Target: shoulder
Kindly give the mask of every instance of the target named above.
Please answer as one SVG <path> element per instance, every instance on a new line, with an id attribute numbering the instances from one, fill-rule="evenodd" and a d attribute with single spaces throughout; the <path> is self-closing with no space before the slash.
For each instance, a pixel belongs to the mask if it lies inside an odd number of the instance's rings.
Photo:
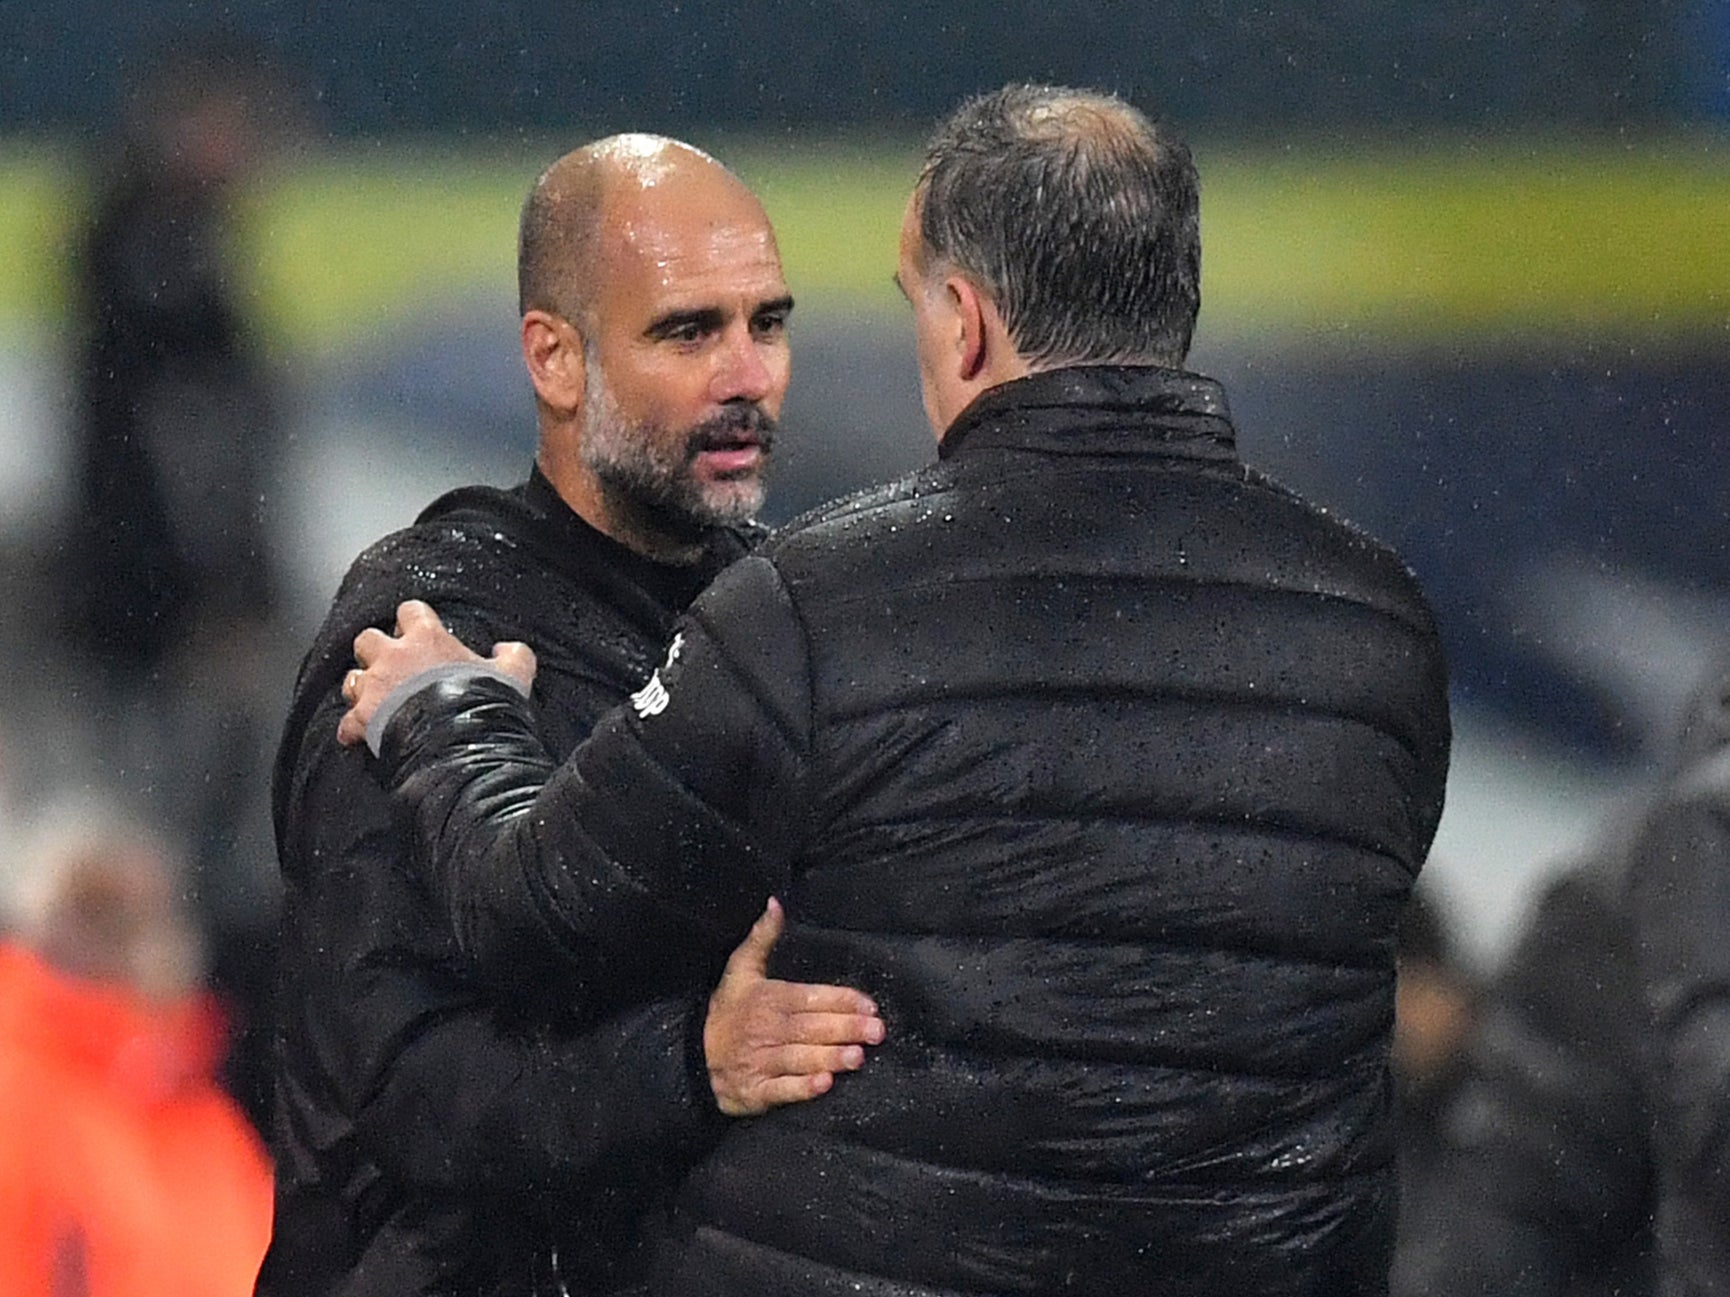
<path id="1" fill-rule="evenodd" d="M 333 599 L 324 634 L 352 635 L 369 626 L 390 623 L 398 603 L 407 598 L 422 598 L 433 604 L 497 604 L 509 599 L 511 585 L 526 573 L 545 580 L 544 566 L 537 562 L 530 543 L 537 524 L 516 493 L 489 487 L 465 487 L 437 499 L 409 526 L 385 536 L 364 550 L 352 563 Z"/>
<path id="2" fill-rule="evenodd" d="M 1270 547 L 1288 552 L 1310 571 L 1311 579 L 1327 585 L 1317 593 L 1335 593 L 1405 621 L 1426 635 L 1438 634 L 1435 617 L 1417 576 L 1394 548 L 1354 522 L 1309 499 L 1258 470 L 1244 468 L 1242 492 L 1265 522 Z"/>
<path id="3" fill-rule="evenodd" d="M 511 493 L 490 488 L 467 488 L 440 498 L 410 526 L 387 535 L 364 550 L 349 567 L 306 654 L 295 687 L 296 712 L 305 699 L 319 699 L 330 693 L 352 662 L 352 642 L 365 628 L 392 626 L 398 604 L 409 598 L 425 599 L 449 618 L 470 621 L 477 610 L 507 606 L 520 581 L 533 577 L 537 568 L 515 525 Z"/>
<path id="4" fill-rule="evenodd" d="M 762 546 L 763 553 L 776 554 L 786 549 L 820 544 L 837 536 L 854 534 L 861 529 L 892 525 L 895 514 L 917 504 L 923 497 L 948 487 L 951 473 L 948 465 L 934 464 L 884 483 L 863 488 L 811 509 L 776 530 Z"/>
<path id="5" fill-rule="evenodd" d="M 934 464 L 889 482 L 861 489 L 815 508 L 779 527 L 757 546 L 755 554 L 771 563 L 794 582 L 810 567 L 829 568 L 841 562 L 845 553 L 868 553 L 897 538 L 913 519 L 928 509 L 952 484 L 949 465 Z"/>

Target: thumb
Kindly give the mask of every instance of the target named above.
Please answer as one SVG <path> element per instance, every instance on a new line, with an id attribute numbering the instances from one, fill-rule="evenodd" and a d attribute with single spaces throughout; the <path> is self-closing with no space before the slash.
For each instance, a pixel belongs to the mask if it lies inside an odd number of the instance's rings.
<path id="1" fill-rule="evenodd" d="M 527 644 L 513 641 L 497 643 L 493 646 L 492 665 L 519 680 L 526 687 L 532 686 L 537 670 L 537 661 L 534 652 Z"/>
<path id="2" fill-rule="evenodd" d="M 778 900 L 770 898 L 764 912 L 754 924 L 744 940 L 728 959 L 729 972 L 766 977 L 768 957 L 784 928 L 784 913 Z"/>

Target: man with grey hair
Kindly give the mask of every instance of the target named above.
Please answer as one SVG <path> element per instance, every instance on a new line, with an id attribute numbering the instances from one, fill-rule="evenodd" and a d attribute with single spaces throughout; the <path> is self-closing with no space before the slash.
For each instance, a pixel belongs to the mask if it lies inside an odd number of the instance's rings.
<path id="1" fill-rule="evenodd" d="M 603 1292 L 628 1281 L 643 1220 L 732 1117 L 820 1094 L 882 1034 L 867 997 L 839 987 L 801 987 L 767 979 L 762 966 L 781 919 L 773 906 L 733 956 L 713 950 L 666 976 L 648 947 L 580 995 L 545 985 L 544 970 L 526 965 L 475 978 L 411 867 L 411 847 L 359 756 L 334 742 L 344 676 L 357 632 L 391 624 L 398 603 L 414 593 L 435 596 L 452 628 L 480 642 L 531 637 L 544 646 L 539 735 L 554 753 L 569 752 L 603 712 L 643 685 L 677 615 L 724 565 L 746 552 L 788 374 L 788 295 L 772 230 L 755 196 L 714 159 L 674 140 L 633 134 L 605 139 L 561 158 L 539 178 L 524 207 L 519 248 L 522 352 L 536 400 L 540 440 L 534 472 L 513 491 L 472 487 L 449 494 L 356 560 L 301 671 L 275 774 L 275 818 L 286 890 L 274 1145 L 277 1166 L 276 1227 L 257 1290 L 272 1297 Z"/>
<path id="2" fill-rule="evenodd" d="M 680 1229 L 657 1254 L 654 1294 L 1181 1294 L 1185 1297 L 1365 1297 L 1386 1292 L 1395 1200 L 1389 1072 L 1396 923 L 1441 814 L 1449 741 L 1445 672 L 1430 610 L 1397 556 L 1242 464 L 1220 386 L 1182 368 L 1198 306 L 1197 182 L 1183 142 L 1113 96 L 1015 85 L 964 105 L 937 133 L 904 218 L 897 278 L 912 307 L 925 405 L 940 445 L 935 466 L 808 516 L 726 571 L 683 618 L 656 678 L 561 765 L 546 755 L 517 683 L 532 674 L 522 645 L 482 662 L 413 604 L 397 637 L 367 632 L 343 738 L 373 743 L 381 775 L 423 841 L 425 873 L 470 958 L 495 967 L 530 966 L 579 994 L 646 941 L 719 952 L 772 893 L 787 900 L 777 972 L 859 985 L 881 1004 L 889 1041 L 829 1096 L 731 1129 L 683 1187 Z M 424 688 L 411 678 L 433 662 L 469 663 Z"/>

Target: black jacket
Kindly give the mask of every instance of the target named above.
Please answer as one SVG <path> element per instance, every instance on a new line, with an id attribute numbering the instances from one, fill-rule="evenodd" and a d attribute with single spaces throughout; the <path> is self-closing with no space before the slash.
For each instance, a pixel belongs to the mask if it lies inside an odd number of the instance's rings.
<path id="1" fill-rule="evenodd" d="M 1394 1206 L 1389 1064 L 1395 924 L 1441 813 L 1449 741 L 1444 672 L 1433 622 L 1415 583 L 1394 555 L 1241 465 L 1220 389 L 1206 378 L 1154 368 L 1073 368 L 988 391 L 948 431 L 937 466 L 806 518 L 731 569 L 693 607 L 658 677 L 561 769 L 536 752 L 529 710 L 496 682 L 425 690 L 386 729 L 383 769 L 432 846 L 431 873 L 469 956 L 498 967 L 556 968 L 579 996 L 651 952 L 724 951 L 774 891 L 789 903 L 777 974 L 857 985 L 881 1003 L 889 1040 L 828 1096 L 731 1129 L 680 1196 L 685 1232 L 660 1253 L 654 1292 L 672 1297 L 718 1294 L 1367 1294 L 1385 1291 Z"/>
<path id="2" fill-rule="evenodd" d="M 485 647 L 500 639 L 529 639 L 538 647 L 541 737 L 552 752 L 568 752 L 602 713 L 647 679 L 675 617 L 721 565 L 744 551 L 743 537 L 717 532 L 704 563 L 685 569 L 653 564 L 598 534 L 569 511 L 539 474 L 513 492 L 468 488 L 437 501 L 414 526 L 375 545 L 354 564 L 301 671 L 278 760 L 274 809 L 286 887 L 274 1153 L 278 1163 L 277 1216 L 258 1291 L 276 1297 L 528 1292 L 556 1248 L 565 1280 L 578 1297 L 628 1272 L 636 1221 L 720 1128 L 700 1055 L 703 995 L 700 975 L 668 995 L 658 984 L 619 985 L 613 998 L 522 1005 L 533 1013 L 513 1012 L 460 968 L 447 928 L 408 864 L 407 844 L 360 752 L 337 747 L 333 736 L 355 635 L 366 626 L 390 626 L 401 599 L 426 598 L 457 633 Z"/>

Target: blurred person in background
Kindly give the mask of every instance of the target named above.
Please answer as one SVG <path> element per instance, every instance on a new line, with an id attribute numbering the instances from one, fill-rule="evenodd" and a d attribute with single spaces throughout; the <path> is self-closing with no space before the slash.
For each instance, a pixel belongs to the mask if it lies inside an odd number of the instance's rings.
<path id="1" fill-rule="evenodd" d="M 1393 1070 L 1400 1113 L 1401 1209 L 1406 1212 L 1431 1179 L 1442 1148 L 1440 1121 L 1464 1074 L 1464 1048 L 1475 1016 L 1475 979 L 1462 962 L 1451 923 L 1440 897 L 1420 884 L 1402 915 L 1396 937 L 1398 961 L 1393 1048 Z"/>
<path id="2" fill-rule="evenodd" d="M 1730 1037 L 1722 1027 L 1730 965 L 1721 956 L 1730 916 L 1721 891 L 1730 872 L 1730 834 L 1722 837 L 1730 780 L 1724 774 L 1730 735 L 1730 673 L 1721 665 L 1708 673 L 1688 704 L 1659 787 L 1613 819 L 1589 853 L 1545 888 L 1505 964 L 1488 986 L 1466 1053 L 1466 1074 L 1435 1126 L 1440 1144 L 1433 1168 L 1405 1205 L 1394 1280 L 1394 1297 L 1638 1297 L 1730 1291 L 1730 1270 L 1721 1269 L 1724 1200 L 1711 1197 L 1726 1168 L 1721 1139 L 1730 1122 L 1723 1096 L 1730 1083 Z M 1654 1279 L 1654 1238 L 1664 1246 L 1665 1288 Z"/>
<path id="3" fill-rule="evenodd" d="M 0 1288 L 10 1297 L 228 1297 L 246 1291 L 269 1236 L 270 1170 L 258 1136 L 214 1076 L 225 1041 L 224 1023 L 202 984 L 200 939 L 180 900 L 180 877 L 163 850 L 140 825 L 81 810 L 48 827 L 22 862 L 9 914 L 11 930 L 0 946 Z"/>
<path id="4" fill-rule="evenodd" d="M 1634 973 L 1651 1025 L 1645 1079 L 1653 1122 L 1651 1159 L 1656 1181 L 1655 1246 L 1659 1297 L 1721 1297 L 1730 1292 L 1730 664 L 1711 678 L 1684 734 L 1685 765 L 1666 785 L 1633 842 L 1627 897 Z"/>
<path id="5" fill-rule="evenodd" d="M 1199 305 L 1199 184 L 1186 145 L 1113 95 L 1014 85 L 967 103 L 938 129 L 904 216 L 899 262 L 938 464 L 808 515 L 732 566 L 691 606 L 655 675 L 562 766 L 537 736 L 543 722 L 521 693 L 533 666 L 520 644 L 479 660 L 421 603 L 401 609 L 401 637 L 363 633 L 343 738 L 367 737 L 424 850 L 416 857 L 466 955 L 501 976 L 579 997 L 630 973 L 692 976 L 746 929 L 769 893 L 788 898 L 779 973 L 856 984 L 881 1002 L 888 1040 L 826 1097 L 735 1125 L 688 1179 L 649 1287 L 654 1294 L 1157 1294 L 1211 1297 L 1369 1297 L 1385 1292 L 1396 1202 L 1390 1075 L 1395 928 L 1440 817 L 1450 745 L 1445 673 L 1433 617 L 1398 557 L 1243 465 L 1221 386 L 1184 368 Z"/>
<path id="6" fill-rule="evenodd" d="M 1606 844 L 1601 853 L 1558 878 L 1542 895 L 1507 961 L 1486 989 L 1479 1021 L 1466 1047 L 1465 1070 L 1448 1104 L 1432 1117 L 1434 1144 L 1428 1165 L 1404 1200 L 1393 1284 L 1394 1297 L 1640 1297 L 1652 1291 L 1646 1269 L 1652 1206 L 1649 1139 L 1650 1117 L 1638 1065 L 1646 1040 L 1621 892 L 1626 862 L 1623 853 Z"/>
<path id="7" fill-rule="evenodd" d="M 160 57 L 131 90 L 119 144 L 100 172 L 72 266 L 76 398 L 72 423 L 74 487 L 54 581 L 60 631 L 71 648 L 83 721 L 73 765 L 152 810 L 186 847 L 198 919 L 210 940 L 216 979 L 242 1008 L 248 1033 L 232 1080 L 251 1111 L 260 1114 L 262 1077 L 254 1047 L 265 1010 L 275 901 L 264 797 L 271 713 L 289 676 L 273 634 L 283 598 L 283 578 L 263 512 L 274 491 L 283 426 L 281 393 L 261 353 L 241 290 L 246 278 L 234 249 L 236 204 L 294 118 L 285 78 L 250 47 L 219 36 L 192 36 Z"/>
<path id="8" fill-rule="evenodd" d="M 536 685 L 543 740 L 561 755 L 648 677 L 678 612 L 759 536 L 753 521 L 789 376 L 788 293 L 773 232 L 755 195 L 714 159 L 674 140 L 633 134 L 598 141 L 559 160 L 537 180 L 523 208 L 519 248 L 520 342 L 538 413 L 539 454 L 526 482 L 508 491 L 476 486 L 448 494 L 355 561 L 303 666 L 283 736 L 274 790 L 285 899 L 280 1037 L 273 1144 L 278 1161 L 276 1224 L 257 1292 L 270 1297 L 608 1292 L 634 1278 L 642 1233 L 680 1178 L 736 1117 L 819 1094 L 882 1033 L 866 997 L 838 987 L 797 987 L 767 979 L 762 966 L 780 919 L 771 913 L 732 960 L 712 960 L 693 981 L 620 975 L 594 995 L 568 996 L 555 984 L 520 1006 L 473 976 L 411 862 L 411 844 L 359 753 L 335 741 L 354 639 L 370 626 L 392 626 L 398 604 L 413 593 L 437 598 L 452 627 L 482 643 L 534 636 L 546 661 Z M 515 989 L 546 983 L 540 969 L 512 969 Z"/>
<path id="9" fill-rule="evenodd" d="M 247 319 L 232 242 L 236 190 L 253 177 L 265 154 L 270 106 L 260 98 L 274 87 L 254 55 L 237 47 L 198 41 L 167 56 L 134 90 L 118 153 L 98 176 L 94 201 L 74 260 L 74 306 L 79 323 L 76 520 L 66 542 L 65 632 L 73 642 L 140 687 L 156 683 L 192 637 L 226 639 L 272 614 L 282 585 L 260 512 L 280 434 L 279 398 Z"/>

